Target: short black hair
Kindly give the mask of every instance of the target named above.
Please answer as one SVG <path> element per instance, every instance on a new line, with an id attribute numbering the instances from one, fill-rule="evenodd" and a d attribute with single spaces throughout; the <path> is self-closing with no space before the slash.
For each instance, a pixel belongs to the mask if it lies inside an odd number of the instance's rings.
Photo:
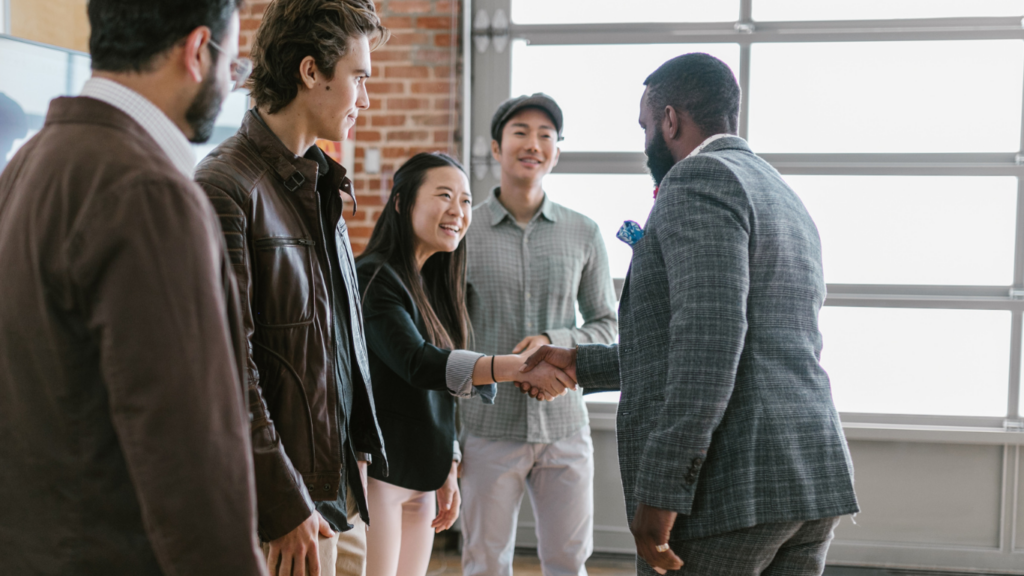
<path id="1" fill-rule="evenodd" d="M 151 68 L 154 58 L 168 50 L 198 27 L 205 26 L 210 28 L 214 42 L 222 40 L 233 13 L 241 7 L 245 0 L 88 0 L 88 13 L 91 29 L 89 45 L 93 70 L 113 72 L 144 72 Z M 214 61 L 218 55 L 216 50 L 211 50 Z"/>
<path id="2" fill-rule="evenodd" d="M 741 93 L 735 77 L 729 67 L 719 59 L 704 53 L 690 53 L 671 59 L 663 64 L 644 81 L 647 91 L 647 105 L 652 108 L 656 120 L 660 122 L 666 106 L 671 106 L 679 111 L 685 111 L 706 136 L 722 133 L 737 134 Z"/>

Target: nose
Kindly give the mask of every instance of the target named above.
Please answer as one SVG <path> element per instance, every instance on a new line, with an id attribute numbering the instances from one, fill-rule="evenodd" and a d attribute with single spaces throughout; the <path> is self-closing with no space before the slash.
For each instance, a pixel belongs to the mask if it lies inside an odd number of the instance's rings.
<path id="1" fill-rule="evenodd" d="M 369 104 L 370 104 L 364 79 L 364 81 L 360 82 L 358 92 L 356 104 L 357 108 L 361 110 L 365 110 L 369 108 Z"/>

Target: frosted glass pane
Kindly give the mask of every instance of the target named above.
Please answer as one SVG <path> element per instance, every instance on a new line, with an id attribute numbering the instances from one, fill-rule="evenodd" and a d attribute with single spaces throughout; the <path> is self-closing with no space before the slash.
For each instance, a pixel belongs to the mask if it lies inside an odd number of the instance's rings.
<path id="1" fill-rule="evenodd" d="M 828 283 L 882 284 L 990 285 L 1011 285 L 1012 281 L 1015 233 L 1017 178 L 1011 177 L 822 176 L 786 175 L 785 179 L 800 196 L 816 224 L 821 237 L 825 278 Z"/>
<path id="2" fill-rule="evenodd" d="M 640 100 L 644 91 L 643 81 L 664 62 L 679 55 L 692 52 L 706 52 L 721 59 L 735 71 L 739 63 L 739 46 L 735 44 L 690 44 L 530 46 L 524 40 L 512 43 L 512 95 L 544 92 L 552 96 L 564 111 L 564 141 L 559 144 L 564 151 L 644 151 L 644 134 L 638 123 Z"/>
<path id="3" fill-rule="evenodd" d="M 1018 40 L 997 41 L 755 44 L 752 48 L 749 139 L 756 152 L 842 153 L 847 152 L 1016 152 L 1020 144 L 1022 85 L 1024 81 L 1024 44 Z"/>
<path id="4" fill-rule="evenodd" d="M 859 0 L 855 2 L 845 2 L 814 0 L 753 0 L 753 16 L 755 20 L 799 21 L 816 20 L 852 20 L 920 18 L 976 17 L 1019 16 L 1024 15 L 1024 0 L 984 0 L 976 1 L 954 0 Z"/>
<path id="5" fill-rule="evenodd" d="M 980 416 L 1006 416 L 1011 313 L 1007 311 L 892 309 L 824 307 L 820 315 L 820 327 L 824 340 L 821 363 L 830 376 L 835 403 L 840 412 L 864 412 L 910 414 Z"/>
<path id="6" fill-rule="evenodd" d="M 649 176 L 632 174 L 618 175 L 551 174 L 544 179 L 544 188 L 551 200 L 590 217 L 598 224 L 607 249 L 612 278 L 625 278 L 632 255 L 631 248 L 614 236 L 625 220 L 634 220 L 643 226 L 653 205 L 653 182 Z"/>
<path id="7" fill-rule="evenodd" d="M 734 21 L 739 18 L 739 0 L 647 0 L 625 4 L 619 0 L 511 0 L 511 19 L 518 24 L 571 24 L 594 23 L 661 22 L 711 22 Z"/>

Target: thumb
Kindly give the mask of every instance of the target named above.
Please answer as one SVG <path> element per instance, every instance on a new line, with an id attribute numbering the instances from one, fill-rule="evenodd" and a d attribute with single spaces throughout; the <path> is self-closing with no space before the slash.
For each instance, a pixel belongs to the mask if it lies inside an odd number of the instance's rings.
<path id="1" fill-rule="evenodd" d="M 528 358 L 524 364 L 520 369 L 520 372 L 529 372 L 543 361 L 544 361 L 547 356 L 548 346 L 542 346 Z"/>
<path id="2" fill-rule="evenodd" d="M 334 536 L 334 533 L 327 521 L 323 517 L 318 514 L 319 524 L 319 531 L 322 536 L 330 538 Z"/>

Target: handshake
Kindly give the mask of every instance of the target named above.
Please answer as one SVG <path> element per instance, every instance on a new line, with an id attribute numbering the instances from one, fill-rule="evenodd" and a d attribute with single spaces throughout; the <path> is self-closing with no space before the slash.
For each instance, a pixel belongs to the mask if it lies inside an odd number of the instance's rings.
<path id="1" fill-rule="evenodd" d="M 569 390 L 577 390 L 576 360 L 577 354 L 576 348 L 566 348 L 544 345 L 534 351 L 525 362 L 519 370 L 520 374 L 514 381 L 515 386 L 524 393 L 540 401 L 545 400 L 549 401 L 564 394 Z"/>

